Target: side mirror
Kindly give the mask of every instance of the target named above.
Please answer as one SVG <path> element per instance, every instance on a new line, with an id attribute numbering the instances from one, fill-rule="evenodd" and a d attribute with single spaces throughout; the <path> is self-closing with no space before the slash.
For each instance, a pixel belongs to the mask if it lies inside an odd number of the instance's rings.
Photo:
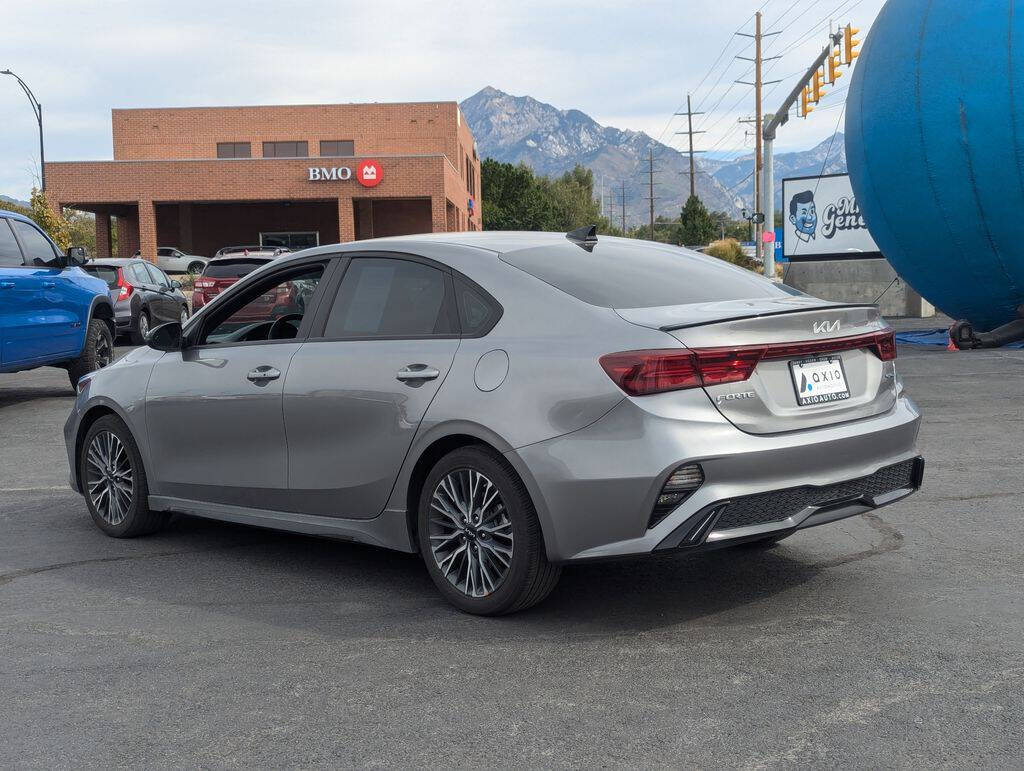
<path id="1" fill-rule="evenodd" d="M 80 246 L 72 246 L 67 249 L 66 256 L 66 265 L 71 266 L 81 266 L 86 264 L 87 260 L 87 256 L 85 248 Z"/>
<path id="2" fill-rule="evenodd" d="M 161 351 L 181 351 L 183 339 L 182 332 L 182 327 L 180 322 L 169 322 L 156 327 L 151 330 L 146 339 L 146 344 L 153 349 Z"/>
<path id="3" fill-rule="evenodd" d="M 172 280 L 171 283 L 171 287 L 176 290 L 181 290 L 182 286 L 181 282 L 177 280 Z"/>

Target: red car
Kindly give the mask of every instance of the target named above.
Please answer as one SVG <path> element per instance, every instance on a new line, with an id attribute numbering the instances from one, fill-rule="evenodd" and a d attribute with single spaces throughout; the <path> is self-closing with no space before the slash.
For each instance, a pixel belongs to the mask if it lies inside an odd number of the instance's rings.
<path id="1" fill-rule="evenodd" d="M 192 309 L 196 311 L 227 288 L 252 271 L 271 261 L 274 257 L 249 255 L 218 258 L 212 259 L 205 267 L 201 274 L 194 282 L 194 292 L 192 298 Z"/>
<path id="2" fill-rule="evenodd" d="M 235 327 L 240 327 L 272 317 L 304 312 L 305 304 L 313 289 L 301 281 L 288 281 L 237 310 L 226 322 Z M 192 301 L 194 312 L 249 273 L 274 259 L 270 256 L 249 256 L 215 258 L 208 263 L 201 276 L 195 281 Z"/>

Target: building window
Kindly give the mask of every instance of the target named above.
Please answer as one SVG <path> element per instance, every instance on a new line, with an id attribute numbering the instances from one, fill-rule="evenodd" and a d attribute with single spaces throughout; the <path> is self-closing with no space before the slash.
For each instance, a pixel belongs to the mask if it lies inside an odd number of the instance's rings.
<path id="1" fill-rule="evenodd" d="M 468 155 L 465 155 L 465 174 L 467 186 L 467 190 L 471 196 L 476 197 L 476 185 L 475 168 Z"/>
<path id="2" fill-rule="evenodd" d="M 251 146 L 249 142 L 223 142 L 217 144 L 217 158 L 251 158 Z"/>
<path id="3" fill-rule="evenodd" d="M 263 142 L 263 158 L 297 158 L 308 157 L 308 143 L 305 141 L 286 141 L 282 142 Z"/>
<path id="4" fill-rule="evenodd" d="M 354 156 L 354 140 L 322 140 L 320 143 L 320 157 L 349 157 Z"/>

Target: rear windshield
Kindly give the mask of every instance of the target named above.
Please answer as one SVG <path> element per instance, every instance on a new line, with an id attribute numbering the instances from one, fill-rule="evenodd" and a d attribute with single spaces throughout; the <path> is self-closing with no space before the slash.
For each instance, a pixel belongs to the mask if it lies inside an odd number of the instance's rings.
<path id="1" fill-rule="evenodd" d="M 669 247 L 651 247 L 599 240 L 591 252 L 569 242 L 519 250 L 501 255 L 502 260 L 589 304 L 612 308 L 638 308 L 747 299 L 785 297 L 791 294 L 755 274 L 712 258 Z"/>
<path id="2" fill-rule="evenodd" d="M 81 268 L 86 272 L 96 276 L 106 282 L 109 288 L 117 287 L 118 275 L 117 267 L 90 265 L 86 265 Z"/>
<path id="3" fill-rule="evenodd" d="M 208 263 L 203 273 L 204 277 L 215 278 L 239 278 L 266 264 L 269 260 L 255 259 L 232 259 L 228 260 L 219 260 Z"/>

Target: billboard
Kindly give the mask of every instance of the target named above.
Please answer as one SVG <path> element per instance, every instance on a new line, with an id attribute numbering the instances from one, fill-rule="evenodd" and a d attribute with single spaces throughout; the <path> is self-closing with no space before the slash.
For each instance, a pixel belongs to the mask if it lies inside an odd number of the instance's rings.
<path id="1" fill-rule="evenodd" d="M 808 260 L 846 258 L 865 258 L 882 257 L 864 222 L 847 174 L 783 179 L 782 183 L 783 256 L 791 260 Z"/>

